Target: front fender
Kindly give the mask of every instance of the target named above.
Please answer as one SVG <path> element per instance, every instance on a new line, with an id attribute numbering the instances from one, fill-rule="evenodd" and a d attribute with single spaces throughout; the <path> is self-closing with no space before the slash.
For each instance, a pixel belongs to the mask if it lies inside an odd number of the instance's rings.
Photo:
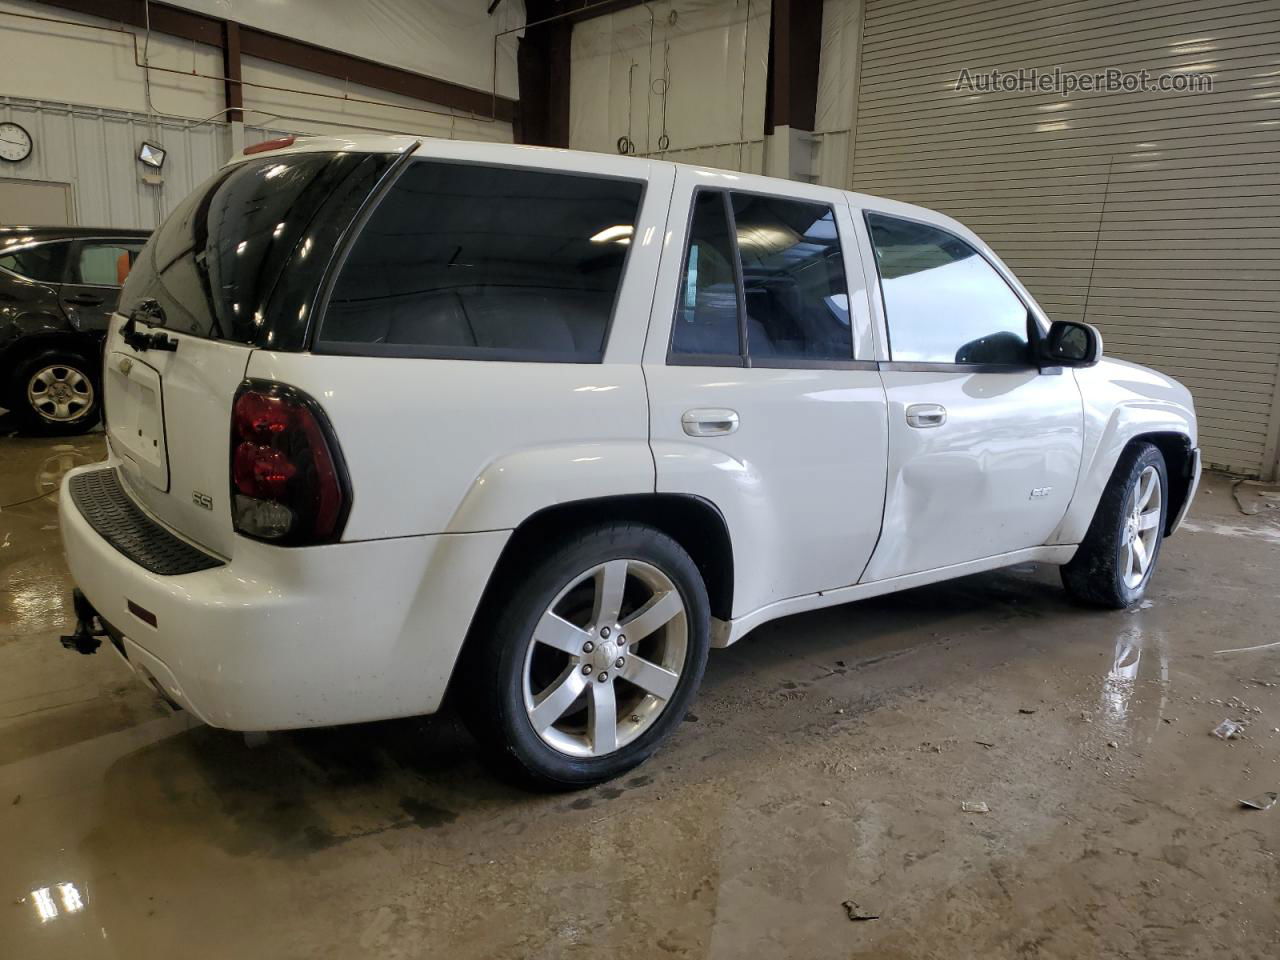
<path id="1" fill-rule="evenodd" d="M 652 455 L 646 440 L 605 442 L 565 443 L 517 451 L 492 461 L 481 473 L 464 496 L 446 531 L 454 533 L 515 528 L 536 512 L 562 503 L 627 494 L 653 494 L 655 473 Z"/>
<path id="2" fill-rule="evenodd" d="M 1075 371 L 1082 391 L 1085 425 L 1081 465 L 1074 495 L 1062 522 L 1049 543 L 1072 544 L 1083 540 L 1121 453 L 1132 440 L 1146 435 L 1161 434 L 1185 437 L 1189 447 L 1195 447 L 1197 441 L 1196 420 L 1189 394 L 1180 384 L 1151 370 L 1117 361 L 1106 361 L 1098 366 Z"/>

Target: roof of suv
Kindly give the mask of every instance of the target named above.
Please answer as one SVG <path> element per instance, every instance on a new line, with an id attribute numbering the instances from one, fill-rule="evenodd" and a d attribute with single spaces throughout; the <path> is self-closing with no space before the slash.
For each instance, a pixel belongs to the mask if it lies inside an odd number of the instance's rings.
<path id="1" fill-rule="evenodd" d="M 385 153 L 403 153 L 430 142 L 455 145 L 466 145 L 497 158 L 503 156 L 521 156 L 529 163 L 534 155 L 590 155 L 592 151 L 573 150 L 562 148 L 527 145 L 504 142 L 451 140 L 427 136 L 418 137 L 407 135 L 372 135 L 345 136 L 305 136 L 287 137 L 247 146 L 246 152 L 232 157 L 230 163 L 259 159 L 268 159 L 273 156 L 294 153 L 331 151 Z M 620 163 L 634 165 L 638 176 L 642 176 L 645 169 L 654 164 L 678 165 L 674 162 L 646 157 L 632 157 L 613 154 L 600 154 Z"/>
<path id="2" fill-rule="evenodd" d="M 307 136 L 285 137 L 249 146 L 245 153 L 231 157 L 230 164 L 298 153 L 332 151 L 370 153 L 421 153 L 429 143 L 453 157 L 500 164 L 561 166 L 566 163 L 573 168 L 581 167 L 584 157 L 600 157 L 614 175 L 632 175 L 646 180 L 655 167 L 662 166 L 694 170 L 726 177 L 735 181 L 773 181 L 780 185 L 796 186 L 800 181 L 724 169 L 702 164 L 677 162 L 664 159 L 489 141 L 468 141 L 404 135 L 360 135 L 356 136 Z M 909 216 L 918 214 L 952 223 L 964 230 L 963 226 L 934 210 L 847 190 L 841 191 L 861 202 L 872 201 Z"/>
<path id="3" fill-rule="evenodd" d="M 0 226 L 0 244 L 27 243 L 63 239 L 114 237 L 146 239 L 152 231 L 146 229 L 102 227 L 66 226 L 22 226 Z"/>

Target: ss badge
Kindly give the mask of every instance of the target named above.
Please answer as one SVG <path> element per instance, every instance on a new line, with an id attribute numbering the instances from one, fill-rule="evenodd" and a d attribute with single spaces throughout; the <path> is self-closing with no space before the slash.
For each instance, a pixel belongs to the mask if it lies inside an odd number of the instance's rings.
<path id="1" fill-rule="evenodd" d="M 192 500 L 194 504 L 207 510 L 213 511 L 213 502 L 212 497 L 207 494 L 197 491 L 192 491 Z"/>

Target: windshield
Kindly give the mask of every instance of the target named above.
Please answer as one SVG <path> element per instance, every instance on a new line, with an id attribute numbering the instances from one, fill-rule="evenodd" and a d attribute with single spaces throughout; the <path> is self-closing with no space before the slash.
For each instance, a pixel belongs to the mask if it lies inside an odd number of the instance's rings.
<path id="1" fill-rule="evenodd" d="M 316 290 L 336 242 L 392 160 L 387 154 L 301 153 L 254 160 L 221 170 L 185 199 L 155 233 L 131 271 L 122 292 L 121 312 L 127 315 L 149 300 L 147 312 L 172 330 L 197 336 L 286 350 L 302 348 L 310 311 L 306 306 L 278 303 L 277 288 Z M 298 274 L 305 274 L 309 282 L 300 284 Z"/>

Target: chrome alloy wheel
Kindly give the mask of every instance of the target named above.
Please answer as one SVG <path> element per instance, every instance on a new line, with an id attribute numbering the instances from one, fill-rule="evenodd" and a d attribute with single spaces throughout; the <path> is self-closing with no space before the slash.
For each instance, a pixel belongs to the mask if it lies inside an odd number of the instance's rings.
<path id="1" fill-rule="evenodd" d="M 1162 499 L 1162 487 L 1159 472 L 1155 466 L 1147 466 L 1138 476 L 1128 498 L 1129 509 L 1124 518 L 1120 541 L 1120 570 L 1125 585 L 1130 589 L 1137 589 L 1147 576 L 1159 540 Z"/>
<path id="2" fill-rule="evenodd" d="M 47 420 L 57 422 L 68 422 L 78 419 L 94 404 L 94 389 L 89 377 L 75 367 L 59 364 L 54 364 L 41 369 L 32 376 L 27 386 L 27 400 L 31 407 Z"/>
<path id="3" fill-rule="evenodd" d="M 615 559 L 585 570 L 560 591 L 538 622 L 526 650 L 522 678 L 523 699 L 530 725 L 544 743 L 563 754 L 585 758 L 606 756 L 633 741 L 651 727 L 675 695 L 686 658 L 690 632 L 684 601 L 674 583 L 656 566 L 634 559 Z"/>

